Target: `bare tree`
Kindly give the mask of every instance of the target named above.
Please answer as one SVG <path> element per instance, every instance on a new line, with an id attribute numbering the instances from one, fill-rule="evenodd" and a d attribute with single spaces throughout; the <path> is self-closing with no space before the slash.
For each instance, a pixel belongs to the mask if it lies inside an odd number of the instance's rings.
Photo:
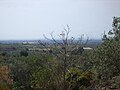
<path id="1" fill-rule="evenodd" d="M 76 65 L 79 61 L 79 55 L 84 51 L 83 46 L 85 46 L 88 41 L 88 37 L 86 41 L 83 41 L 83 36 L 82 36 L 76 40 L 74 37 L 71 37 L 70 39 L 69 35 L 71 31 L 69 26 L 67 25 L 65 29 L 64 27 L 64 31 L 61 31 L 63 32 L 59 35 L 60 39 L 60 40 L 55 39 L 55 38 L 52 32 L 50 35 L 51 35 L 51 39 L 47 38 L 44 34 L 45 39 L 48 41 L 50 41 L 46 43 L 41 41 L 42 40 L 39 40 L 39 44 L 43 46 L 46 49 L 47 53 L 52 55 L 55 56 L 55 59 L 56 57 L 60 65 L 62 73 L 61 72 L 62 76 L 61 74 L 62 77 L 61 80 L 58 81 L 63 81 L 60 83 L 63 83 L 63 89 L 61 90 L 66 90 L 66 80 L 65 76 L 67 71 L 68 71 L 68 67 L 72 66 L 76 66 Z"/>

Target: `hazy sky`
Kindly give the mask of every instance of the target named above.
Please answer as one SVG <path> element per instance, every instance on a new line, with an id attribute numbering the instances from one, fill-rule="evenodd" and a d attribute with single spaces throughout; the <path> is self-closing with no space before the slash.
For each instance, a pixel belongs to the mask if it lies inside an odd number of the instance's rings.
<path id="1" fill-rule="evenodd" d="M 57 37 L 63 30 L 64 26 L 69 25 L 71 29 L 71 33 L 70 35 L 75 37 L 84 34 L 90 38 L 101 38 L 102 33 L 105 31 L 107 32 L 108 30 L 112 28 L 112 18 L 115 16 L 120 16 L 120 0 L 0 0 L 0 40 L 4 40 L 21 39 L 39 39 L 43 38 L 43 34 L 46 34 L 48 37 L 50 33 L 54 31 L 54 33 Z"/>

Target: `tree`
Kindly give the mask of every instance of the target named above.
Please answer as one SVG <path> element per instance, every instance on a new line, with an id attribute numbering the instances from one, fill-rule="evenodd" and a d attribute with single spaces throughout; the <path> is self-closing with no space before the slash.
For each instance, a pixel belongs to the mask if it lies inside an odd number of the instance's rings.
<path id="1" fill-rule="evenodd" d="M 24 56 L 27 57 L 28 56 L 28 52 L 24 50 L 20 51 L 20 56 Z"/>
<path id="2" fill-rule="evenodd" d="M 94 63 L 96 70 L 98 74 L 98 77 L 101 81 L 101 83 L 106 82 L 109 80 L 109 82 L 112 78 L 120 75 L 120 17 L 114 17 L 113 20 L 113 29 L 108 32 L 108 35 L 104 34 L 103 38 L 103 42 L 102 43 L 95 51 L 96 59 L 95 57 Z M 106 85 L 107 84 L 103 85 L 106 86 Z"/>
<path id="3" fill-rule="evenodd" d="M 76 67 L 76 69 L 78 65 L 79 67 L 80 61 L 81 63 L 80 56 L 83 52 L 84 51 L 83 46 L 87 43 L 87 39 L 86 41 L 83 41 L 83 36 L 82 36 L 78 39 L 76 41 L 76 39 L 72 37 L 70 38 L 69 36 L 70 32 L 70 28 L 67 24 L 67 28 L 64 28 L 64 32 L 63 30 L 62 33 L 60 35 L 60 40 L 55 39 L 55 38 L 51 32 L 51 39 L 50 39 L 45 36 L 44 36 L 46 40 L 50 42 L 45 43 L 41 41 L 39 41 L 39 44 L 44 47 L 46 51 L 45 53 L 49 54 L 47 55 L 52 55 L 56 60 L 59 65 L 58 66 L 62 69 L 59 72 L 59 73 L 62 78 L 61 77 L 58 81 L 61 83 L 59 84 L 63 83 L 62 86 L 63 86 L 62 90 L 66 90 L 67 86 L 68 86 L 66 80 L 66 73 L 68 72 L 68 68 L 71 67 Z"/>
<path id="4" fill-rule="evenodd" d="M 11 85 L 12 85 L 13 81 L 9 76 L 9 71 L 10 71 L 7 65 L 2 65 L 4 66 L 0 66 L 0 90 L 9 90 Z"/>
<path id="5" fill-rule="evenodd" d="M 14 90 L 33 90 L 31 87 L 31 79 L 33 79 L 31 73 L 32 72 L 31 67 L 28 62 L 29 61 L 30 63 L 30 58 L 28 57 L 29 58 L 23 57 L 19 57 L 17 58 L 13 58 L 10 60 L 9 60 L 8 64 L 10 69 L 11 69 L 10 73 L 10 77 L 13 79 L 13 83 L 12 88 Z"/>

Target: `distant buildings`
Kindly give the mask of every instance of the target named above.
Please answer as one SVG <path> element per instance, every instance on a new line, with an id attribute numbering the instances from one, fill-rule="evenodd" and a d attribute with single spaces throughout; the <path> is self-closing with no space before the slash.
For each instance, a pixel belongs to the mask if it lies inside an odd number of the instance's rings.
<path id="1" fill-rule="evenodd" d="M 92 50 L 94 48 L 88 47 L 83 47 L 84 50 Z"/>

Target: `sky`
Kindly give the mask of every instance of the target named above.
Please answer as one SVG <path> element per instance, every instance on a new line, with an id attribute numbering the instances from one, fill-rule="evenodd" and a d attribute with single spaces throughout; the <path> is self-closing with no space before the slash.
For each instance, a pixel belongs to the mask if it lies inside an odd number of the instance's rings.
<path id="1" fill-rule="evenodd" d="M 102 35 L 103 35 L 104 31 L 107 32 L 111 29 L 112 29 L 112 18 L 115 16 L 119 17 L 120 15 L 120 0 L 0 0 L 0 40 L 15 40 L 34 39 L 44 39 L 43 34 L 45 34 L 49 39 L 51 31 L 57 39 L 60 34 L 63 31 L 67 24 L 69 25 L 71 31 L 70 33 L 70 37 L 72 36 L 76 38 L 79 37 L 84 34 L 85 37 L 88 37 L 92 39 L 101 39 Z"/>

